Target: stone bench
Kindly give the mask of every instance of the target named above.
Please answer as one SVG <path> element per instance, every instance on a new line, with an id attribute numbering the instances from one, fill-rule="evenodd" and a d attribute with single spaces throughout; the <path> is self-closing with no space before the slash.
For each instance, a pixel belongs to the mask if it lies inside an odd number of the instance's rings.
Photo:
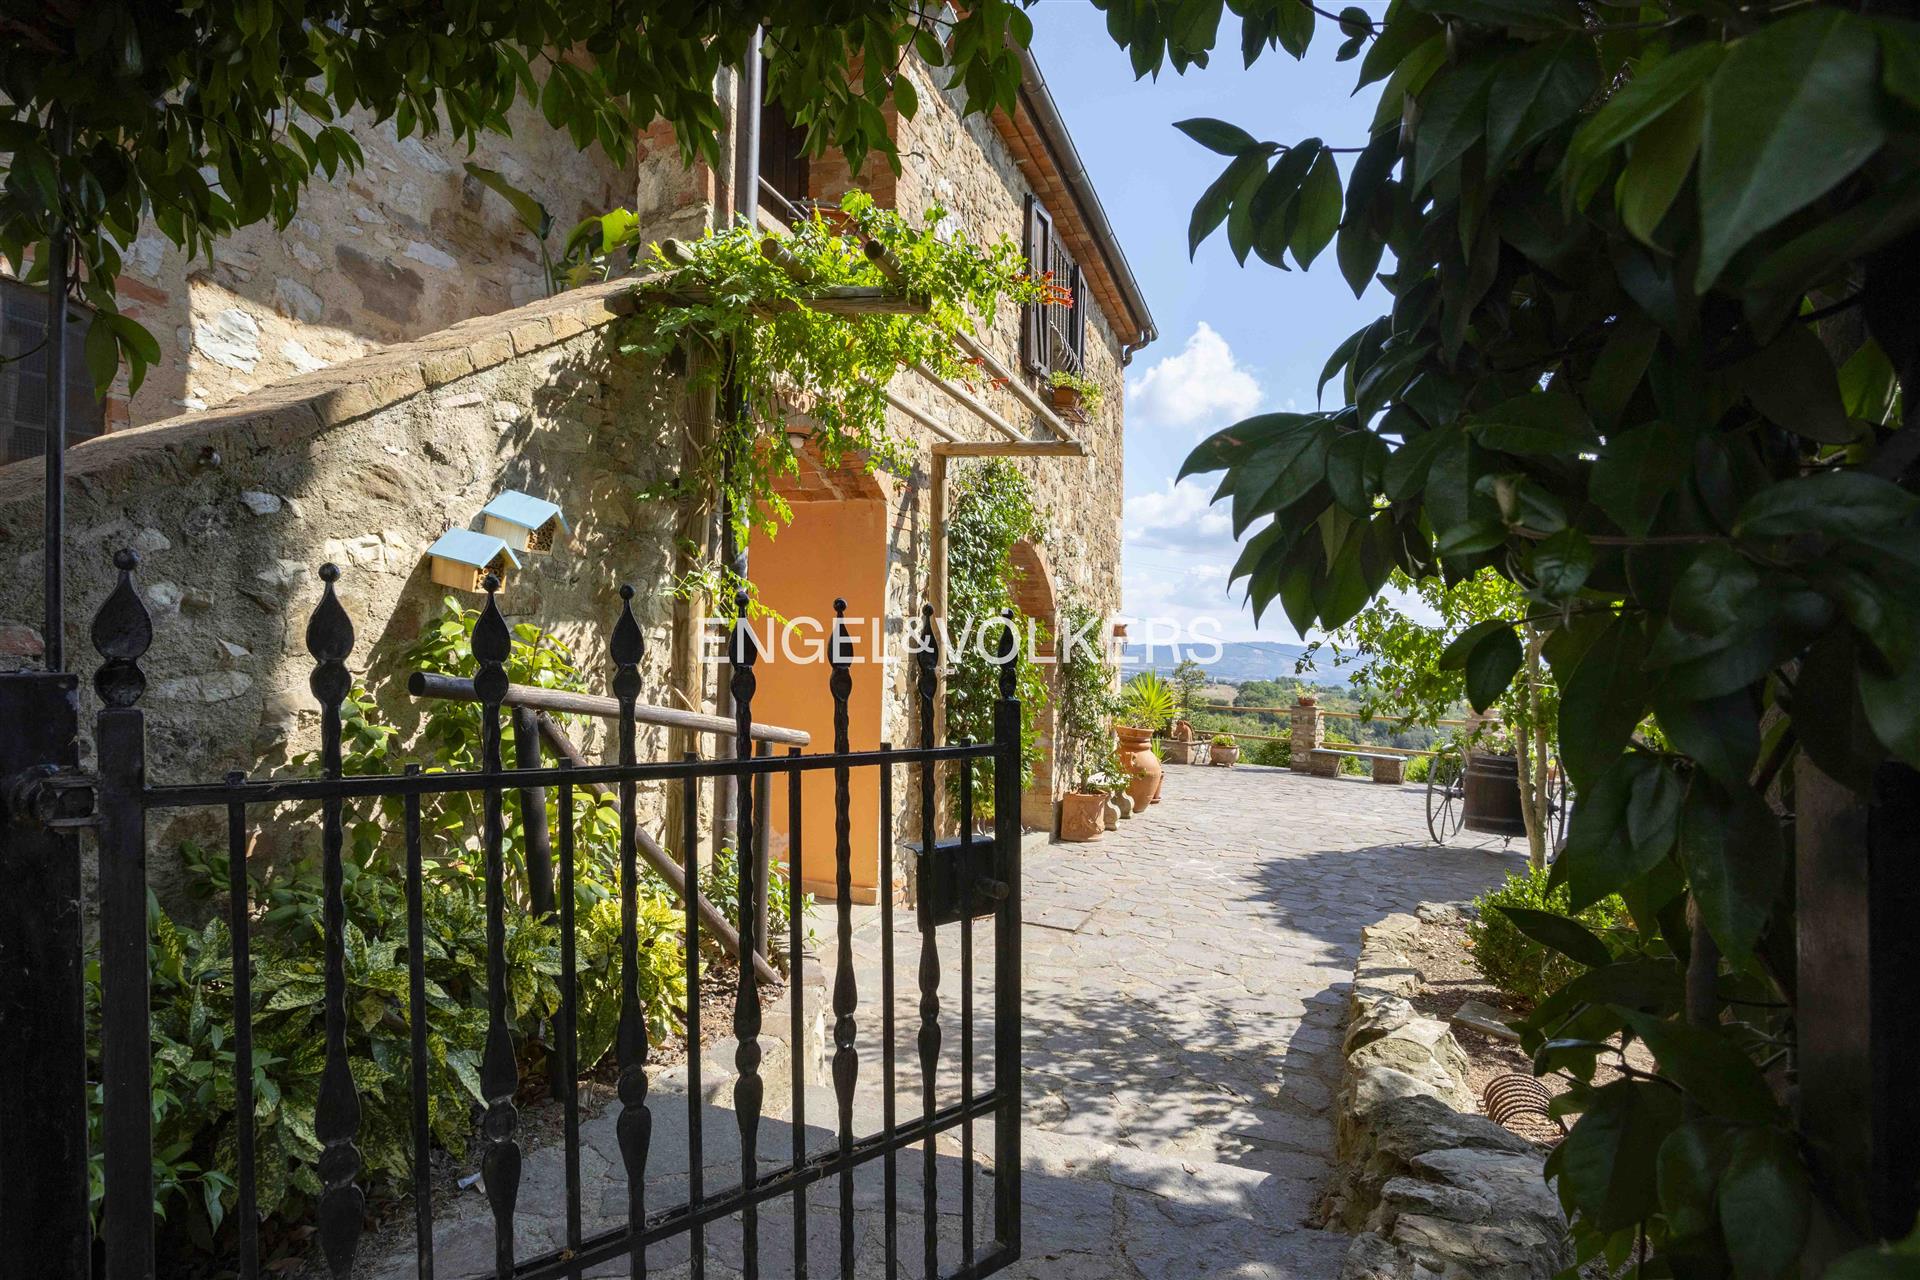
<path id="1" fill-rule="evenodd" d="M 1400 785 L 1404 780 L 1406 760 L 1403 756 L 1357 750 L 1315 748 L 1309 754 L 1309 771 L 1316 776 L 1330 778 L 1337 776 L 1341 758 L 1354 758 L 1369 762 L 1371 782 L 1388 785 Z"/>

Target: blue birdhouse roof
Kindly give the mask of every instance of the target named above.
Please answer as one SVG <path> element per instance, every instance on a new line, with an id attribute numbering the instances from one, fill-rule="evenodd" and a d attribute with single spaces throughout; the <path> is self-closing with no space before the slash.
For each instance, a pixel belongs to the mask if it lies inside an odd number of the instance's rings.
<path id="1" fill-rule="evenodd" d="M 488 567 L 503 551 L 515 568 L 520 566 L 520 559 L 501 538 L 464 528 L 454 528 L 443 533 L 429 549 L 429 555 L 479 568 Z"/>
<path id="2" fill-rule="evenodd" d="M 560 507 L 554 503 L 516 490 L 506 490 L 495 497 L 483 508 L 481 514 L 530 529 L 538 529 L 552 519 L 558 519 L 561 528 L 570 532 L 570 527 Z"/>

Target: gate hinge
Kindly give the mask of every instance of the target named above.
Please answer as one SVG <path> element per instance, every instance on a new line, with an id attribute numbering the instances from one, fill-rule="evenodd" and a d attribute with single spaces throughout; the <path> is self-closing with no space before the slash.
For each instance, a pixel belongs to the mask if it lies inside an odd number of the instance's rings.
<path id="1" fill-rule="evenodd" d="M 0 784 L 0 808 L 8 820 L 37 824 L 53 830 L 71 830 L 93 826 L 96 821 L 94 797 L 96 776 L 76 767 L 64 767 L 48 763 L 32 767 L 13 775 Z"/>

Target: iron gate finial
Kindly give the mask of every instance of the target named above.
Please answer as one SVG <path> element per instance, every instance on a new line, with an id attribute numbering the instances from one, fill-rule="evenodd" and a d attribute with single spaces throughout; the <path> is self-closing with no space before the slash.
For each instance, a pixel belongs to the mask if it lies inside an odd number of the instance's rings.
<path id="1" fill-rule="evenodd" d="M 113 558 L 119 573 L 117 585 L 98 610 L 92 623 L 91 638 L 96 651 L 105 659 L 93 678 L 96 691 L 105 705 L 120 708 L 135 706 L 148 684 L 137 663 L 152 645 L 153 633 L 151 618 L 133 583 L 133 574 L 141 559 L 132 548 L 122 548 Z"/>

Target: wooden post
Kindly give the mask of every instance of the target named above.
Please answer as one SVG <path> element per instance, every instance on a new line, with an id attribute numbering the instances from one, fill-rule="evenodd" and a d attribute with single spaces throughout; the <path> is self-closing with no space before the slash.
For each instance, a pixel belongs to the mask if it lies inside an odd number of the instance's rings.
<path id="1" fill-rule="evenodd" d="M 692 491 L 683 494 L 676 515 L 672 568 L 677 581 L 685 582 L 698 565 L 711 559 L 714 503 L 713 491 L 702 470 L 715 438 L 715 399 L 712 390 L 697 391 L 681 448 L 680 475 Z M 705 708 L 705 672 L 701 660 L 701 625 L 709 608 L 706 596 L 682 594 L 673 599 L 668 667 L 668 696 L 686 709 L 698 711 Z M 681 805 L 668 805 L 663 833 L 666 847 L 678 856 L 685 842 Z M 699 746 L 691 730 L 668 729 L 666 759 L 679 759 Z M 695 345 L 688 346 L 689 383 L 696 383 L 708 356 Z"/>

